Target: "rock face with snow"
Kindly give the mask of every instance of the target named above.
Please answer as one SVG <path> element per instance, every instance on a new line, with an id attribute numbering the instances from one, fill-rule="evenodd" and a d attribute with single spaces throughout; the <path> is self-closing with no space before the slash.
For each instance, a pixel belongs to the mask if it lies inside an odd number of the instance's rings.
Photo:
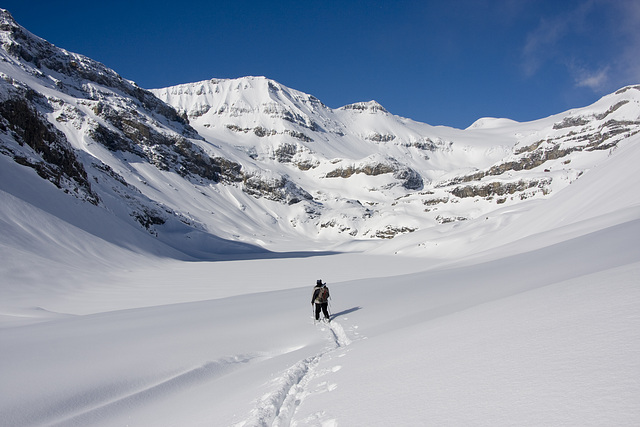
<path id="1" fill-rule="evenodd" d="M 392 115 L 375 101 L 352 104 L 336 110 L 330 109 L 315 98 L 261 77 L 249 77 L 235 80 L 213 80 L 153 90 L 158 97 L 176 108 L 206 140 L 231 142 L 227 155 L 250 169 L 268 169 L 285 176 L 295 176 L 303 189 L 316 189 L 309 192 L 319 204 L 313 209 L 314 215 L 319 213 L 320 234 L 348 235 L 354 237 L 391 237 L 395 234 L 483 215 L 502 205 L 537 197 L 545 197 L 569 184 L 617 144 L 639 130 L 638 87 L 630 87 L 604 98 L 593 106 L 529 123 L 519 123 L 505 119 L 482 119 L 465 131 L 426 125 Z M 291 224 L 308 223 L 308 219 L 297 217 Z M 353 200 L 360 209 L 354 209 Z"/>
<path id="2" fill-rule="evenodd" d="M 22 166 L 22 174 L 36 173 L 58 190 L 106 211 L 168 245 L 181 250 L 208 235 L 278 249 L 331 247 L 359 240 L 384 239 L 449 222 L 481 217 L 500 207 L 527 199 L 548 197 L 580 177 L 640 129 L 640 86 L 628 86 L 591 105 L 525 124 L 503 119 L 481 119 L 466 130 L 430 126 L 391 114 L 375 101 L 356 103 L 332 110 L 316 98 L 263 77 L 205 81 L 146 91 L 96 61 L 53 46 L 19 26 L 7 11 L 0 11 L 0 154 Z M 216 252 L 206 246 L 198 250 Z"/>

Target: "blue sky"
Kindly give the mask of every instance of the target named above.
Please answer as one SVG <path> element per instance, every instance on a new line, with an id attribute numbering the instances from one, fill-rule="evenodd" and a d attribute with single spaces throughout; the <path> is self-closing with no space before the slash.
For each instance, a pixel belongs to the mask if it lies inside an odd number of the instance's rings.
<path id="1" fill-rule="evenodd" d="M 332 108 L 355 102 L 375 99 L 392 113 L 426 123 L 464 128 L 480 117 L 505 117 L 524 122 L 589 104 L 624 85 L 640 83 L 640 0 L 562 0 L 324 1 L 130 1 L 89 2 L 67 1 L 10 0 L 1 2 L 26 29 L 62 48 L 94 58 L 147 89 L 215 78 L 233 78 L 250 75 L 265 76 L 297 90 L 312 94 Z"/>

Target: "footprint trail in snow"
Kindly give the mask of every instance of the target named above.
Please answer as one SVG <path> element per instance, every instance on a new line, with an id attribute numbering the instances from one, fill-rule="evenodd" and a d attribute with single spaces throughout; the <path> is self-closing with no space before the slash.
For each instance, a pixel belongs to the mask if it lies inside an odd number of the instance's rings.
<path id="1" fill-rule="evenodd" d="M 237 424 L 236 427 L 280 427 L 291 426 L 293 416 L 304 398 L 313 393 L 308 390 L 309 382 L 330 372 L 337 372 L 342 367 L 336 366 L 328 370 L 317 369 L 320 361 L 331 353 L 350 345 L 351 341 L 341 325 L 335 321 L 327 323 L 323 322 L 318 324 L 320 331 L 329 330 L 331 339 L 333 343 L 332 347 L 316 355 L 303 359 L 284 371 L 274 380 L 275 388 L 260 399 L 256 408 L 248 419 Z M 326 386 L 328 391 L 332 391 L 337 387 L 334 383 Z"/>

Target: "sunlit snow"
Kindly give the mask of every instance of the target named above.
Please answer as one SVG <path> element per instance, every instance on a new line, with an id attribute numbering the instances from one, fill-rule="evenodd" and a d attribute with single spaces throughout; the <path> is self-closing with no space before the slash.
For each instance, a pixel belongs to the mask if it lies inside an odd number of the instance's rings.
<path id="1" fill-rule="evenodd" d="M 426 191 L 442 191 L 435 185 L 490 166 L 522 147 L 560 136 L 569 145 L 574 134 L 555 125 L 573 117 L 569 112 L 528 123 L 485 117 L 466 130 L 431 126 L 395 116 L 373 101 L 331 110 L 312 97 L 264 78 L 208 81 L 153 91 L 156 95 L 192 116 L 191 123 L 201 137 L 195 143 L 263 174 L 286 175 L 313 191 L 325 220 L 341 218 L 360 234 L 350 235 L 303 220 L 305 208 L 246 195 L 239 186 L 195 183 L 124 152 L 111 152 L 90 139 L 84 129 L 96 116 L 82 97 L 59 91 L 64 85 L 11 57 L 0 64 L 4 85 L 24 85 L 77 112 L 76 120 L 59 120 L 62 110 L 48 111 L 49 117 L 80 153 L 105 163 L 131 186 L 127 192 L 110 187 L 115 181 L 94 179 L 104 200 L 97 206 L 66 193 L 0 151 L 0 425 L 13 426 L 453 426 L 630 426 L 640 424 L 640 327 L 640 133 L 626 132 L 612 149 L 583 153 L 525 172 L 534 177 L 554 177 L 546 190 L 504 202 L 468 197 L 427 212 L 424 201 L 386 176 L 322 179 L 332 168 L 400 157 L 425 176 Z M 244 131 L 259 126 L 284 134 L 291 119 L 323 140 L 301 143 L 301 160 L 318 162 L 315 169 L 300 171 L 270 158 L 277 144 Z M 606 134 L 608 121 L 639 122 L 637 86 L 631 93 L 611 95 L 577 113 L 600 120 L 599 136 Z M 176 215 L 157 230 L 146 230 L 132 220 L 123 200 L 152 200 Z M 317 278 L 326 281 L 331 291 L 331 323 L 314 321 L 310 297 Z M 393 136 L 407 143 L 426 135 L 438 148 L 421 157 L 400 143 L 370 147 Z M 385 239 L 365 235 L 361 227 L 381 227 L 393 223 L 415 226 L 415 231 Z M 365 204 L 380 206 L 372 218 L 353 217 Z M 465 220 L 436 223 L 434 217 L 446 211 Z M 8 131 L 1 136 L 20 150 Z M 253 160 L 259 147 L 262 163 Z"/>
<path id="2" fill-rule="evenodd" d="M 483 220 L 460 225 L 450 239 L 444 233 L 436 242 L 448 255 L 407 258 L 390 255 L 353 254 L 192 263 L 133 253 L 115 248 L 3 191 L 2 196 L 2 355 L 0 366 L 3 422 L 9 425 L 329 425 L 629 425 L 640 419 L 639 385 L 640 304 L 640 202 L 638 191 L 618 192 L 612 187 L 623 181 L 628 189 L 636 189 L 639 181 L 632 165 L 639 157 L 637 137 L 587 176 L 549 200 L 533 203 L 501 216 L 502 226 L 487 226 Z M 333 323 L 314 324 L 309 299 L 316 278 L 326 279 L 332 292 Z M 77 214 L 91 214 L 83 207 L 75 207 Z M 418 234 L 413 244 L 423 243 Z"/>

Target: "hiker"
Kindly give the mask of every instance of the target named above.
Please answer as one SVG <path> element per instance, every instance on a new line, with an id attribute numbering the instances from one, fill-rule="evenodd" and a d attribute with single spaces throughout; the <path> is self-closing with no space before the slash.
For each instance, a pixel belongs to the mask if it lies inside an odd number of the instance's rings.
<path id="1" fill-rule="evenodd" d="M 319 321 L 320 311 L 322 310 L 324 317 L 327 321 L 330 321 L 330 317 L 328 311 L 328 300 L 330 296 L 328 287 L 323 283 L 321 279 L 318 279 L 316 285 L 315 285 L 311 302 L 312 306 L 315 302 L 315 319 Z"/>

